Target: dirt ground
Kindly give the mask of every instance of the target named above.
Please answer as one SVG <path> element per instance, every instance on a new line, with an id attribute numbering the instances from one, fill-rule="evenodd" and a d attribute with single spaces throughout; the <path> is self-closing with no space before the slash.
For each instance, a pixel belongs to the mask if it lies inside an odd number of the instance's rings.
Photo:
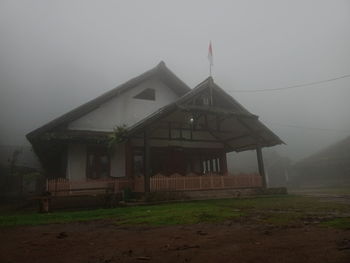
<path id="1" fill-rule="evenodd" d="M 308 225 L 298 226 L 286 226 L 282 227 L 267 225 L 256 225 L 245 222 L 227 222 L 215 224 L 203 224 L 182 226 L 152 227 L 122 227 L 114 225 L 112 221 L 105 220 L 82 223 L 58 224 L 30 227 L 4 228 L 0 230 L 1 241 L 0 248 L 0 262 L 4 263 L 25 262 L 46 262 L 54 263 L 63 262 L 105 263 L 120 262 L 240 262 L 274 262 L 278 263 L 287 262 L 335 262 L 350 263 L 350 231 Z"/>

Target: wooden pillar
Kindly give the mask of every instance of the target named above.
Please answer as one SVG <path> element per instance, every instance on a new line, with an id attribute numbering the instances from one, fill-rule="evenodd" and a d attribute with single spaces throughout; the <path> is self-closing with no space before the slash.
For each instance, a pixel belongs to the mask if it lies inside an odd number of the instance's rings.
<path id="1" fill-rule="evenodd" d="M 208 163 L 208 161 L 206 158 L 205 163 L 205 167 L 206 173 L 209 173 L 210 167 Z"/>
<path id="2" fill-rule="evenodd" d="M 125 142 L 125 175 L 129 178 L 133 176 L 133 155 L 131 145 L 130 139 Z"/>
<path id="3" fill-rule="evenodd" d="M 216 173 L 219 174 L 220 172 L 220 168 L 219 170 L 220 165 L 219 162 L 219 158 L 215 157 L 215 160 L 214 158 Z"/>
<path id="4" fill-rule="evenodd" d="M 258 146 L 256 149 L 257 155 L 258 167 L 260 176 L 262 176 L 262 184 L 263 188 L 266 188 L 266 178 L 264 166 L 263 159 L 262 151 L 261 147 Z"/>
<path id="5" fill-rule="evenodd" d="M 144 190 L 146 193 L 150 192 L 150 168 L 151 170 L 150 163 L 150 152 L 149 139 L 149 135 L 147 130 L 145 130 L 144 133 L 144 180 Z"/>
<path id="6" fill-rule="evenodd" d="M 227 165 L 226 153 L 224 152 L 222 152 L 220 160 L 220 165 L 221 173 L 225 175 L 227 175 L 228 172 Z"/>

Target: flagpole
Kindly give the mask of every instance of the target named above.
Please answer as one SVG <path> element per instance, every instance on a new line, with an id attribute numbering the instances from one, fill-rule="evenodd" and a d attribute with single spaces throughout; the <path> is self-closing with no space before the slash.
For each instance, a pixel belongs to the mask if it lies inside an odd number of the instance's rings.
<path id="1" fill-rule="evenodd" d="M 213 96 L 212 85 L 213 85 L 212 74 L 213 58 L 212 45 L 210 40 L 208 53 L 209 65 L 209 84 L 210 100 L 210 105 L 213 106 Z"/>
<path id="2" fill-rule="evenodd" d="M 209 45 L 208 53 L 209 67 L 209 76 L 212 77 L 212 73 L 213 59 L 212 44 L 210 40 Z"/>

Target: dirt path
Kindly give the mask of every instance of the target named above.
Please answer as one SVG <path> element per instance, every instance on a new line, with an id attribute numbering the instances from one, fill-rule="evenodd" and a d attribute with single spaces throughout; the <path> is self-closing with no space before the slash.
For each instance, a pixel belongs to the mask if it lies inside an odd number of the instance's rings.
<path id="1" fill-rule="evenodd" d="M 350 194 L 346 194 L 332 193 L 314 190 L 300 190 L 298 191 L 292 191 L 289 193 L 305 196 L 315 197 L 320 199 L 320 201 L 326 201 L 340 203 L 346 204 L 350 204 Z"/>
<path id="2" fill-rule="evenodd" d="M 313 226 L 289 227 L 258 226 L 229 222 L 218 224 L 149 228 L 135 227 L 125 228 L 114 226 L 112 221 L 98 221 L 86 223 L 79 223 L 0 229 L 1 242 L 0 247 L 0 262 L 8 263 L 13 262 L 39 263 L 44 262 L 56 263 L 61 262 L 107 263 L 118 262 L 224 262 L 277 263 L 286 262 L 331 262 L 346 263 L 350 262 L 350 231 L 344 231 Z"/>

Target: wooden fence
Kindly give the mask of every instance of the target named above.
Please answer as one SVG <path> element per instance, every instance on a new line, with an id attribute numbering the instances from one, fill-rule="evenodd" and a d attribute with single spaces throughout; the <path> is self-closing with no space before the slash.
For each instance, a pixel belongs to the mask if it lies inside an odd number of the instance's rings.
<path id="1" fill-rule="evenodd" d="M 219 189 L 250 188 L 262 187 L 262 178 L 257 174 L 225 175 L 227 176 L 213 174 L 200 176 L 198 175 L 190 175 L 184 176 L 176 174 L 169 176 L 157 175 L 150 177 L 150 189 L 152 192 L 161 191 L 185 191 Z M 70 181 L 64 178 L 53 179 L 47 181 L 47 191 L 54 195 L 94 194 L 101 194 L 109 192 L 119 192 L 124 189 L 128 188 L 136 192 L 144 192 L 144 177 L 138 177 L 134 178 L 117 178 L 102 180 Z"/>
<path id="2" fill-rule="evenodd" d="M 150 181 L 150 187 L 151 191 L 174 191 L 178 190 L 182 191 L 199 190 L 222 189 L 242 188 L 247 187 L 262 187 L 262 181 L 260 176 L 255 174 L 235 175 L 226 176 L 211 174 L 213 175 L 206 175 L 200 176 L 196 175 L 192 176 L 183 176 L 179 175 L 166 177 L 164 176 L 153 176 Z"/>

